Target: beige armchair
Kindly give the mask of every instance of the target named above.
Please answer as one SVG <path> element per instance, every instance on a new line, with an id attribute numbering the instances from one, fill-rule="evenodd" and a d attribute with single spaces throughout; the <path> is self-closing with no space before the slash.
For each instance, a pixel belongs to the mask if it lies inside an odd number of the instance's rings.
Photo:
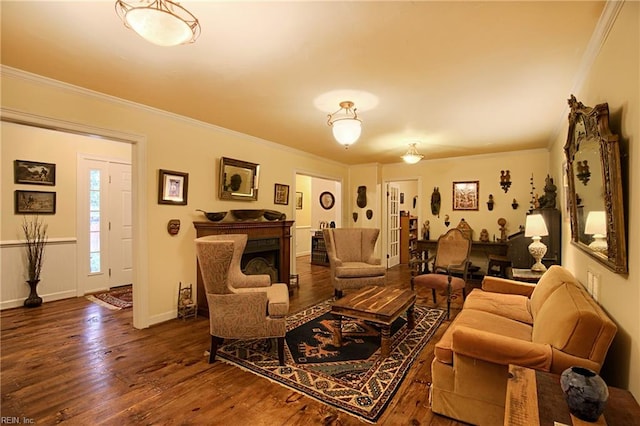
<path id="1" fill-rule="evenodd" d="M 247 234 L 228 234 L 202 237 L 195 240 L 199 265 L 209 307 L 211 345 L 209 363 L 214 362 L 218 346 L 225 339 L 277 338 L 279 363 L 284 366 L 284 339 L 286 332 L 286 317 L 289 307 L 288 285 L 280 283 L 271 284 L 269 275 L 245 275 L 240 268 L 240 261 L 247 242 Z"/>
<path id="2" fill-rule="evenodd" d="M 381 263 L 381 259 L 375 256 L 375 247 L 380 230 L 373 228 L 329 228 L 322 230 L 331 270 L 331 275 L 336 298 L 341 298 L 344 290 L 357 289 L 371 285 L 384 286 L 386 281 L 386 268 Z"/>

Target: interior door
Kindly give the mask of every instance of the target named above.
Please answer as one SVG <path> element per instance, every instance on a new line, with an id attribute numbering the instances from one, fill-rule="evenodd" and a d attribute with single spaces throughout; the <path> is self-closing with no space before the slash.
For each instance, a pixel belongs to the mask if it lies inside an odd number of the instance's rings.
<path id="1" fill-rule="evenodd" d="M 399 203 L 399 185 L 394 183 L 387 183 L 387 203 L 388 221 L 387 254 L 387 269 L 400 264 L 400 226 Z"/>
<path id="2" fill-rule="evenodd" d="M 109 257 L 109 287 L 114 287 L 132 283 L 133 279 L 132 250 L 133 236 L 131 195 L 132 181 L 131 164 L 109 163 L 110 178 L 109 193 Z"/>

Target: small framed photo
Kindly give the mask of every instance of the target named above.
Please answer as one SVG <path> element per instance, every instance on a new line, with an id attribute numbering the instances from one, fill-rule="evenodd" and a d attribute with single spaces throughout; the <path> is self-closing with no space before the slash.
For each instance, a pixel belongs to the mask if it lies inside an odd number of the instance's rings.
<path id="1" fill-rule="evenodd" d="M 289 185 L 281 184 L 276 183 L 274 187 L 274 204 L 288 205 L 289 201 Z"/>
<path id="2" fill-rule="evenodd" d="M 303 192 L 296 192 L 296 209 L 298 210 L 302 210 L 303 208 Z"/>
<path id="3" fill-rule="evenodd" d="M 15 214 L 55 214 L 56 210 L 56 192 L 31 191 L 15 190 Z"/>
<path id="4" fill-rule="evenodd" d="M 479 210 L 479 181 L 464 181 L 462 182 L 453 182 L 453 210 Z"/>
<path id="5" fill-rule="evenodd" d="M 31 184 L 55 186 L 56 180 L 56 164 L 19 160 L 14 160 L 14 182 L 17 184 Z"/>
<path id="6" fill-rule="evenodd" d="M 158 204 L 187 205 L 188 187 L 188 173 L 184 173 L 180 172 L 160 169 L 159 172 L 158 197 Z"/>

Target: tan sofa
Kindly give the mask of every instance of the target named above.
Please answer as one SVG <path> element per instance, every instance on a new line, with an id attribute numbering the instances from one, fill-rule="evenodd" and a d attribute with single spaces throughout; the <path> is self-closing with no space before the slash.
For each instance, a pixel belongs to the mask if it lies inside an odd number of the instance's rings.
<path id="1" fill-rule="evenodd" d="M 430 398 L 433 412 L 472 424 L 483 425 L 503 425 L 508 365 L 514 364 L 559 374 L 567 368 L 576 365 L 586 367 L 599 372 L 617 329 L 613 322 L 567 269 L 557 265 L 549 268 L 536 285 L 488 276 L 483 279 L 482 290 L 474 289 L 467 297 L 462 309 L 435 347 L 435 355 L 432 365 L 432 385 L 430 389 Z"/>

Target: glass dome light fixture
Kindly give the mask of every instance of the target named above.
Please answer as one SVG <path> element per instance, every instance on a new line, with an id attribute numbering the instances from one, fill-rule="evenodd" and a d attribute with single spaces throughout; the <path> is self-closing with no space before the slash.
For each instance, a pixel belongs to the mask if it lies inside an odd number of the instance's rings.
<path id="1" fill-rule="evenodd" d="M 409 150 L 403 155 L 401 157 L 404 161 L 405 162 L 409 164 L 415 164 L 422 160 L 424 157 L 424 155 L 418 153 L 416 146 L 418 144 L 414 143 L 410 143 L 409 146 Z"/>
<path id="2" fill-rule="evenodd" d="M 173 46 L 192 43 L 199 37 L 201 29 L 197 18 L 177 2 L 166 0 L 116 0 L 115 5 L 116 12 L 126 27 L 133 30 L 147 41 L 160 46 Z"/>
<path id="3" fill-rule="evenodd" d="M 352 101 L 343 101 L 339 103 L 340 109 L 333 113 L 328 115 L 328 119 L 327 124 L 332 127 L 332 133 L 337 142 L 343 145 L 347 148 L 358 140 L 361 134 L 361 121 L 358 117 Z"/>

